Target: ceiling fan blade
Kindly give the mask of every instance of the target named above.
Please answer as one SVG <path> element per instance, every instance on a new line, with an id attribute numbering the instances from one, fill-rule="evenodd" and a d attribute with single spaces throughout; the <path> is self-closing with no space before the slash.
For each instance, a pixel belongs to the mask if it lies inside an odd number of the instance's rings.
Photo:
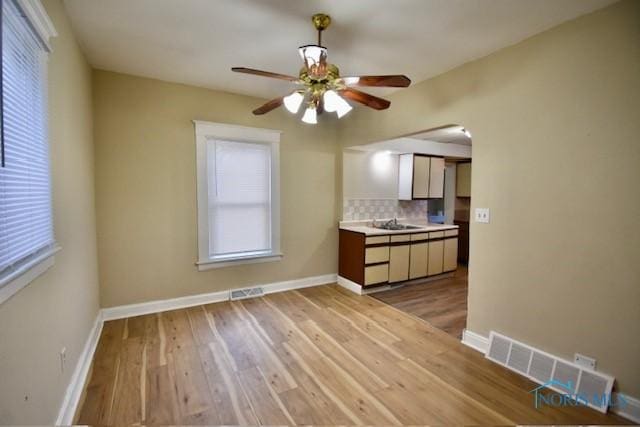
<path id="1" fill-rule="evenodd" d="M 271 100 L 266 103 L 260 107 L 254 110 L 253 109 L 253 114 L 256 115 L 262 115 L 267 113 L 279 107 L 283 104 L 283 97 L 279 97 Z"/>
<path id="2" fill-rule="evenodd" d="M 276 73 L 254 69 L 242 67 L 233 67 L 231 71 L 242 73 L 255 75 L 259 76 L 272 78 L 294 82 L 298 82 L 299 78 L 291 76 Z"/>
<path id="3" fill-rule="evenodd" d="M 343 82 L 348 85 L 379 87 L 407 87 L 411 84 L 411 80 L 407 77 L 403 75 L 382 75 L 380 76 L 364 76 L 342 77 Z"/>
<path id="4" fill-rule="evenodd" d="M 350 88 L 347 88 L 340 91 L 339 90 L 339 94 L 348 99 L 361 103 L 377 110 L 382 110 L 386 109 L 391 105 L 390 101 Z"/>

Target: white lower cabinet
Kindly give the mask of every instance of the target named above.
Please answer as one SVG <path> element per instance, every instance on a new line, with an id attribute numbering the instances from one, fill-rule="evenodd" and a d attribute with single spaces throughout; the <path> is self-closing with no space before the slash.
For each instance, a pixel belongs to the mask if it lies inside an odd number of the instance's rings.
<path id="1" fill-rule="evenodd" d="M 429 242 L 428 257 L 428 275 L 430 276 L 443 273 L 444 247 L 444 240 L 435 241 Z"/>
<path id="2" fill-rule="evenodd" d="M 359 233 L 340 229 L 339 275 L 363 287 L 374 287 L 431 277 L 454 271 L 457 267 L 458 235 L 458 229 L 449 229 L 440 231 L 420 232 L 409 232 L 380 236 L 363 236 Z"/>
<path id="3" fill-rule="evenodd" d="M 423 242 L 425 243 L 411 244 L 409 275 L 409 279 L 413 279 L 425 277 L 427 276 L 428 247 L 428 242 Z"/>
<path id="4" fill-rule="evenodd" d="M 365 286 L 387 282 L 389 278 L 389 264 L 378 264 L 380 265 L 369 266 L 365 267 Z"/>
<path id="5" fill-rule="evenodd" d="M 458 237 L 444 240 L 444 255 L 443 266 L 444 272 L 448 272 L 453 271 L 457 269 L 458 243 Z"/>
<path id="6" fill-rule="evenodd" d="M 389 269 L 389 283 L 399 282 L 408 280 L 409 276 L 410 250 L 411 245 L 403 245 L 399 246 L 390 246 Z"/>

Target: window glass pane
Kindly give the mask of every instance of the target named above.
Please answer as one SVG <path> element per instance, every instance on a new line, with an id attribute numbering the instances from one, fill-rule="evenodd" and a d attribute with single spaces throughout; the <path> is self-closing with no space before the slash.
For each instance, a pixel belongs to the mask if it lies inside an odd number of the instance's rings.
<path id="1" fill-rule="evenodd" d="M 271 250 L 271 145 L 214 140 L 208 142 L 209 214 L 210 252 L 211 256 Z"/>
<path id="2" fill-rule="evenodd" d="M 47 98 L 46 53 L 13 1 L 3 1 L 3 24 L 2 29 L 3 41 L 2 66 L 5 167 L 0 169 L 0 279 L 18 264 L 34 253 L 53 244 L 54 240 L 53 232 L 47 130 Z"/>

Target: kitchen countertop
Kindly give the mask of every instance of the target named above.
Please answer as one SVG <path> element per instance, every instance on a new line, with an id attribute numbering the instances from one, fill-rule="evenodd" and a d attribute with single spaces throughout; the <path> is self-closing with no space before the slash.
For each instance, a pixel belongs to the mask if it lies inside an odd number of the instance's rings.
<path id="1" fill-rule="evenodd" d="M 372 221 L 341 221 L 338 229 L 364 234 L 367 236 L 403 234 L 418 233 L 458 229 L 458 225 L 428 223 L 428 221 L 419 219 L 409 219 L 399 218 L 397 223 L 420 227 L 414 229 L 392 230 L 388 230 L 370 227 Z M 375 221 L 379 224 L 388 221 L 388 219 L 383 219 Z"/>

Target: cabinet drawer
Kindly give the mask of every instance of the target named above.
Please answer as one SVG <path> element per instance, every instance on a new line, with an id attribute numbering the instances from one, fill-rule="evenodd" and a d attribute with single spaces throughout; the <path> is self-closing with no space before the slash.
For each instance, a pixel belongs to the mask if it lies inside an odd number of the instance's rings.
<path id="1" fill-rule="evenodd" d="M 411 241 L 422 240 L 427 240 L 429 236 L 429 233 L 416 233 L 411 235 Z"/>
<path id="2" fill-rule="evenodd" d="M 444 234 L 446 238 L 447 237 L 458 236 L 459 232 L 458 229 L 455 229 L 451 230 L 445 230 Z"/>
<path id="3" fill-rule="evenodd" d="M 382 283 L 388 282 L 389 272 L 389 268 L 388 264 L 383 264 L 374 266 L 365 267 L 365 286 Z"/>
<path id="4" fill-rule="evenodd" d="M 388 243 L 389 241 L 389 236 L 369 236 L 371 237 L 366 237 L 365 243 L 366 245 L 375 244 Z"/>
<path id="5" fill-rule="evenodd" d="M 431 239 L 437 238 L 441 238 L 445 237 L 445 233 L 444 231 L 441 231 L 437 232 L 433 232 L 429 233 L 430 240 Z"/>
<path id="6" fill-rule="evenodd" d="M 366 248 L 365 255 L 365 264 L 370 264 L 383 262 L 387 262 L 389 259 L 389 246 L 383 246 L 381 247 L 376 247 Z"/>
<path id="7" fill-rule="evenodd" d="M 411 239 L 411 235 L 407 235 L 392 235 L 391 238 L 391 242 L 409 242 Z"/>

